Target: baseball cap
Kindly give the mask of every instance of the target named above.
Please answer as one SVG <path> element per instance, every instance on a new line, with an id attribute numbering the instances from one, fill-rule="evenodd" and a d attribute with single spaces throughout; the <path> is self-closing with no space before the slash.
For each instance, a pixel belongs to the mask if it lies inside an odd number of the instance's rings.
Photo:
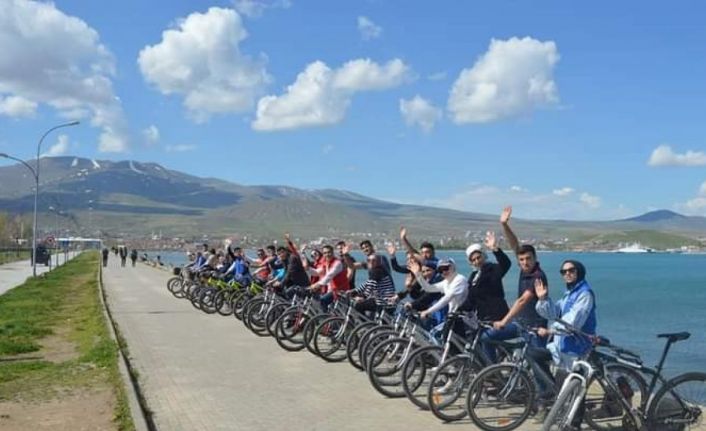
<path id="1" fill-rule="evenodd" d="M 471 255 L 476 252 L 481 252 L 481 254 L 483 249 L 481 245 L 482 244 L 474 243 L 467 247 L 466 251 L 466 255 L 469 259 Z"/>
<path id="2" fill-rule="evenodd" d="M 442 258 L 438 261 L 437 268 L 447 267 L 456 265 L 454 260 L 452 258 L 448 257 L 443 257 L 445 258 Z"/>

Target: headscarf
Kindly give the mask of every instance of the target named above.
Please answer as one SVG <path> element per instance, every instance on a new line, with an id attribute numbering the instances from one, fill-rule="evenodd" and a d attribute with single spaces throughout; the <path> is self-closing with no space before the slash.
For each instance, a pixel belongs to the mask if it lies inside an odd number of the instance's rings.
<path id="1" fill-rule="evenodd" d="M 574 260 L 568 260 L 564 261 L 561 265 L 562 269 L 566 263 L 570 263 L 576 268 L 576 272 L 577 276 L 575 282 L 571 283 L 567 283 L 567 289 L 571 290 L 577 285 L 585 279 L 586 275 L 586 271 L 585 267 L 581 262 Z"/>

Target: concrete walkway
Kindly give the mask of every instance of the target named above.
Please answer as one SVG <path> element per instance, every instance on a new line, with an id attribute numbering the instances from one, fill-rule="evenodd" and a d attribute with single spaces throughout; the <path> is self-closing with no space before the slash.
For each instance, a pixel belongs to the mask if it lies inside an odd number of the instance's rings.
<path id="1" fill-rule="evenodd" d="M 139 264 L 136 268 L 122 268 L 113 260 L 104 271 L 103 280 L 111 312 L 127 342 L 132 362 L 139 372 L 140 383 L 157 426 L 161 430 L 348 430 L 460 430 L 475 429 L 468 420 L 457 424 L 442 424 L 431 413 L 418 410 L 406 399 L 386 399 L 373 389 L 366 376 L 346 363 L 326 363 L 306 351 L 293 353 L 284 351 L 269 337 L 258 338 L 233 317 L 205 314 L 193 308 L 187 301 L 174 298 L 165 288 L 169 273 Z"/>
<path id="2" fill-rule="evenodd" d="M 24 260 L 0 265 L 0 295 L 11 289 L 24 283 L 28 278 L 32 276 L 32 269 L 31 260 Z M 51 268 L 42 264 L 37 264 L 37 274 L 39 275 L 49 271 Z M 59 253 L 59 266 L 65 264 L 65 257 L 63 253 Z M 55 267 L 57 259 L 56 255 L 52 255 L 52 269 Z M 69 252 L 69 261 L 78 254 L 78 252 Z"/>

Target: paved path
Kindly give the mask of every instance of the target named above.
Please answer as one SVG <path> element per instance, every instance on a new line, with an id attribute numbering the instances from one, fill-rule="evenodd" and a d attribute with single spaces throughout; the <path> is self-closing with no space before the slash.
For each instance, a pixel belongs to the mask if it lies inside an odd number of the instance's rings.
<path id="1" fill-rule="evenodd" d="M 24 260 L 0 265 L 0 295 L 11 289 L 24 283 L 28 278 L 32 276 L 32 269 L 31 260 Z M 37 264 L 37 273 L 38 275 L 49 271 L 50 267 L 41 264 Z M 65 262 L 63 252 L 59 256 L 59 265 L 63 265 Z M 78 252 L 69 252 L 69 260 L 76 256 Z M 52 254 L 52 265 L 56 265 L 56 256 Z"/>
<path id="2" fill-rule="evenodd" d="M 272 339 L 257 337 L 234 318 L 205 314 L 194 309 L 188 302 L 174 298 L 165 287 L 170 273 L 142 265 L 135 268 L 120 268 L 116 262 L 110 262 L 103 275 L 109 306 L 128 345 L 132 360 L 139 372 L 141 384 L 157 426 L 161 430 L 347 430 L 457 430 L 476 429 L 467 422 L 443 425 L 429 413 L 417 410 L 407 399 L 385 399 L 372 388 L 366 376 L 346 363 L 326 363 L 306 351 L 293 353 L 282 350 Z"/>

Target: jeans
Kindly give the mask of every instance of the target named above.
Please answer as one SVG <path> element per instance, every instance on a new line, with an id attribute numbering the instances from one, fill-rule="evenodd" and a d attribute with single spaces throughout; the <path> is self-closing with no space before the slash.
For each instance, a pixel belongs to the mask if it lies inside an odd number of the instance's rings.
<path id="1" fill-rule="evenodd" d="M 497 362 L 497 353 L 496 348 L 492 341 L 501 341 L 519 337 L 520 335 L 520 328 L 512 322 L 501 329 L 486 329 L 481 336 L 480 341 L 485 354 L 492 364 L 493 363 Z"/>
<path id="2" fill-rule="evenodd" d="M 550 365 L 552 358 L 551 352 L 545 348 L 536 347 L 531 345 L 527 350 L 526 354 L 535 362 L 530 364 L 535 374 L 535 380 L 539 390 L 539 397 L 547 397 L 552 392 L 557 392 L 558 388 L 556 388 L 552 391 L 553 388 L 546 386 L 550 382 L 545 382 L 542 378 L 538 376 L 538 373 L 542 373 L 551 380 L 555 380 L 551 372 Z M 537 366 L 539 370 L 535 369 Z"/>
<path id="3" fill-rule="evenodd" d="M 354 307 L 356 311 L 361 312 L 359 313 L 371 312 L 374 314 L 377 310 L 377 304 L 375 298 L 368 298 L 355 303 Z"/>
<path id="4" fill-rule="evenodd" d="M 497 362 L 497 355 L 495 346 L 489 341 L 501 341 L 509 339 L 516 338 L 523 336 L 519 326 L 513 323 L 511 323 L 500 329 L 489 329 L 485 330 L 480 339 L 485 353 L 488 358 L 493 363 Z M 533 333 L 529 333 L 525 338 L 529 345 L 538 348 L 544 348 L 546 345 L 546 339 L 539 337 Z"/>
<path id="5" fill-rule="evenodd" d="M 320 303 L 324 312 L 328 312 L 328 307 L 329 309 L 330 304 L 332 304 L 334 300 L 334 296 L 333 291 L 330 291 L 320 297 Z"/>

